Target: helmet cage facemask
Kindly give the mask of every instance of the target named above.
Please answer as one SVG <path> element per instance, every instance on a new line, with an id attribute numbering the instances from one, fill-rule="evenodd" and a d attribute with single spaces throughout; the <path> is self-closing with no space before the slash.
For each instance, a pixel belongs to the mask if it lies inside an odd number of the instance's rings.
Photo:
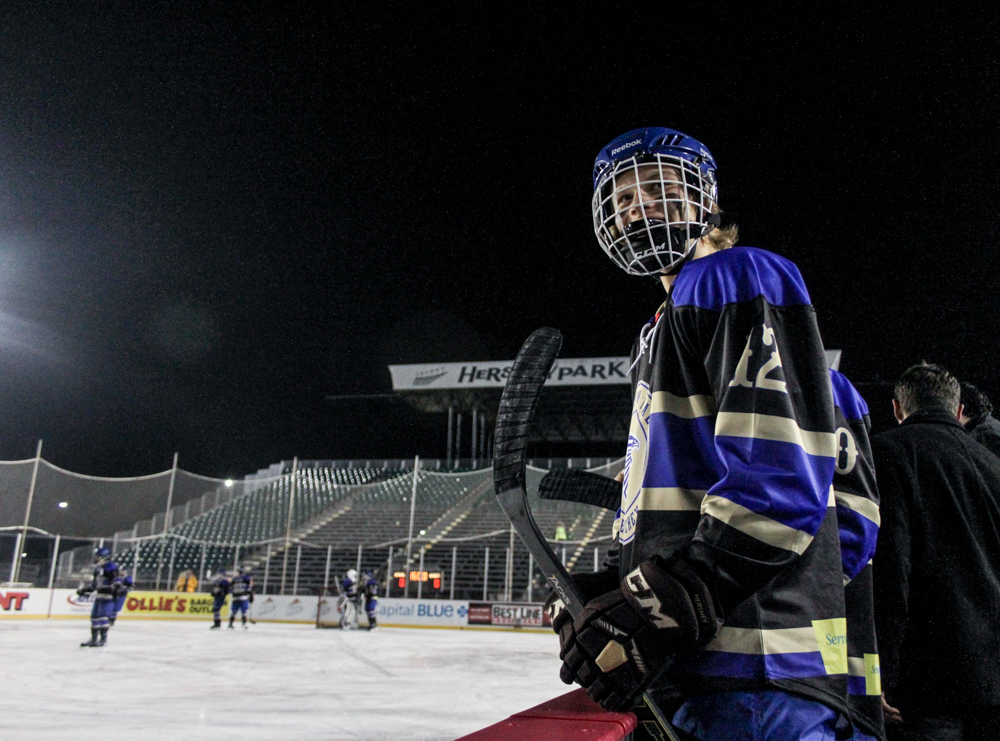
<path id="1" fill-rule="evenodd" d="M 717 192 L 713 170 L 687 156 L 658 153 L 642 153 L 615 163 L 602 174 L 595 190 L 593 202 L 594 229 L 601 247 L 617 265 L 630 274 L 649 276 L 674 272 L 692 256 L 698 240 L 718 225 Z M 641 218 L 629 217 L 628 211 L 640 210 Z M 628 173 L 631 177 L 622 182 Z"/>

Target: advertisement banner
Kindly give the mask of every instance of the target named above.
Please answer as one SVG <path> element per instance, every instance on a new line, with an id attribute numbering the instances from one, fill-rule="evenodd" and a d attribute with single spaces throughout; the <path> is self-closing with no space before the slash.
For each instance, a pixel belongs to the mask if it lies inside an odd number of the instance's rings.
<path id="1" fill-rule="evenodd" d="M 468 624 L 473 625 L 499 627 L 544 629 L 550 627 L 550 621 L 541 603 L 504 603 L 470 602 Z"/>
<path id="2" fill-rule="evenodd" d="M 438 627 L 464 627 L 468 625 L 468 602 L 455 600 L 380 598 L 378 602 L 377 618 L 379 625 Z"/>
<path id="3" fill-rule="evenodd" d="M 469 602 L 468 625 L 492 625 L 492 605 L 489 603 L 475 602 Z"/>
<path id="4" fill-rule="evenodd" d="M 47 617 L 51 591 L 47 589 L 19 588 L 0 588 L 0 619 L 24 617 Z"/>
<path id="5" fill-rule="evenodd" d="M 93 594 L 81 596 L 77 595 L 76 591 L 71 589 L 53 589 L 51 593 L 51 609 L 48 613 L 53 617 L 70 617 L 89 618 L 93 604 Z M 36 591 L 49 593 L 51 590 L 38 590 Z M 50 601 L 46 598 L 46 606 L 48 607 Z"/>
<path id="6" fill-rule="evenodd" d="M 254 601 L 250 606 L 249 615 L 254 621 L 271 622 L 291 622 L 314 623 L 316 619 L 317 603 L 318 598 L 314 596 L 268 595 L 259 595 L 254 596 Z"/>
<path id="7" fill-rule="evenodd" d="M 211 619 L 212 615 L 213 597 L 207 593 L 167 592 L 133 591 L 127 595 L 122 609 L 119 613 L 119 618 L 192 619 Z M 224 618 L 228 618 L 228 597 L 219 614 Z"/>
<path id="8" fill-rule="evenodd" d="M 479 388 L 502 388 L 512 369 L 513 360 L 497 360 L 426 364 L 389 365 L 394 391 L 423 391 L 441 389 Z M 546 382 L 547 386 L 616 385 L 630 383 L 628 369 L 630 364 L 628 357 L 613 357 L 581 358 L 560 358 L 556 360 Z M 826 350 L 826 361 L 831 368 L 838 369 L 842 354 L 842 350 Z"/>
<path id="9" fill-rule="evenodd" d="M 428 599 L 379 598 L 377 618 L 381 626 L 453 628 L 484 627 L 537 630 L 547 629 L 549 622 L 540 603 L 497 603 Z M 93 595 L 78 596 L 72 589 L 36 589 L 0 588 L 0 619 L 31 618 L 89 618 L 93 604 Z M 128 594 L 118 617 L 124 619 L 171 619 L 211 621 L 213 598 L 206 593 L 134 591 Z M 316 596 L 258 595 L 250 606 L 249 617 L 256 622 L 316 623 L 318 608 L 324 608 Z M 223 620 L 229 620 L 229 597 L 220 614 Z M 326 610 L 335 612 L 335 599 L 326 598 Z M 327 621 L 335 621 L 337 616 L 325 615 Z"/>
<path id="10" fill-rule="evenodd" d="M 502 388 L 512 368 L 513 360 L 456 363 L 389 365 L 394 391 L 422 391 L 440 389 L 479 388 Z M 628 357 L 603 357 L 599 358 L 558 358 L 550 372 L 546 384 L 558 386 L 624 384 L 630 383 L 628 374 L 629 362 Z"/>
<path id="11" fill-rule="evenodd" d="M 544 611 L 542 604 L 525 604 L 493 604 L 491 614 L 492 625 L 497 626 L 526 627 L 544 627 L 547 622 L 547 616 Z"/>

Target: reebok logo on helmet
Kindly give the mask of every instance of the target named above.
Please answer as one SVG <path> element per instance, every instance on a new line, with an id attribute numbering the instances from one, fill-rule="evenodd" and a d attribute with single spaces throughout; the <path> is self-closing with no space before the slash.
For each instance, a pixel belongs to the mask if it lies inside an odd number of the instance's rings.
<path id="1" fill-rule="evenodd" d="M 642 143 L 642 139 L 636 139 L 636 140 L 629 142 L 618 147 L 612 150 L 611 153 L 612 156 L 616 155 L 620 152 L 637 145 Z"/>

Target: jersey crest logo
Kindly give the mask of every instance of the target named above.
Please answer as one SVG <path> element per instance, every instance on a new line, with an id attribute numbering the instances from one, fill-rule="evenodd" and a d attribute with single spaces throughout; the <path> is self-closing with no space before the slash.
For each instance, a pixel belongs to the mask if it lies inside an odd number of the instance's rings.
<path id="1" fill-rule="evenodd" d="M 761 325 L 763 332 L 758 336 L 755 328 L 748 337 L 746 346 L 734 373 L 734 378 L 728 383 L 729 387 L 757 388 L 787 393 L 787 385 L 784 377 L 781 359 L 773 329 L 765 323 Z M 755 345 L 759 348 L 758 359 L 768 358 L 760 366 L 753 381 L 750 378 L 750 365 L 755 353 L 753 348 Z"/>
<path id="2" fill-rule="evenodd" d="M 638 382 L 633 404 L 627 448 L 625 459 L 619 532 L 619 541 L 623 544 L 629 543 L 634 538 L 639 501 L 648 461 L 649 424 L 651 409 L 651 393 L 649 385 L 645 382 Z"/>

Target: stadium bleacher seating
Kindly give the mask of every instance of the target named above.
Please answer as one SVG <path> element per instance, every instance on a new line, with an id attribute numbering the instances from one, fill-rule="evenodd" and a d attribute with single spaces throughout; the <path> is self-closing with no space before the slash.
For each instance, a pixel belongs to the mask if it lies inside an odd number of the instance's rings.
<path id="1" fill-rule="evenodd" d="M 168 538 L 143 541 L 137 558 L 139 576 L 147 582 L 159 571 L 163 585 L 187 568 L 202 576 L 238 563 L 252 567 L 259 591 L 316 594 L 360 562 L 362 569 L 386 570 L 391 562 L 394 573 L 404 569 L 411 514 L 413 519 L 409 570 L 416 570 L 423 557 L 424 571 L 443 573 L 439 589 L 422 591 L 422 595 L 466 599 L 538 599 L 546 586 L 529 573 L 529 554 L 516 537 L 509 567 L 507 554 L 512 542 L 510 524 L 496 502 L 491 469 L 444 472 L 420 469 L 417 478 L 415 503 L 413 470 L 408 469 L 308 466 L 294 474 L 294 498 L 289 519 L 289 504 L 293 489 L 293 474 L 285 473 L 169 529 Z M 541 531 L 554 540 L 560 530 L 566 541 L 552 543 L 571 570 L 591 570 L 607 550 L 613 515 L 607 511 L 576 503 L 540 500 L 533 492 L 544 470 L 529 470 L 528 482 L 532 511 Z M 117 560 L 128 568 L 137 562 L 134 549 L 118 552 Z M 389 591 L 395 597 L 403 593 L 394 582 Z M 417 585 L 409 585 L 409 596 L 416 595 Z"/>

